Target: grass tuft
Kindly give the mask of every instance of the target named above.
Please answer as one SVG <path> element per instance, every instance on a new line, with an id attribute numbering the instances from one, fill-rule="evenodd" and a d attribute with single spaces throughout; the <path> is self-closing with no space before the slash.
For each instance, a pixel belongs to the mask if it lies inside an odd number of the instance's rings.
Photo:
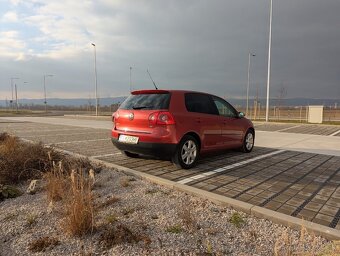
<path id="1" fill-rule="evenodd" d="M 245 222 L 241 215 L 237 212 L 234 212 L 231 217 L 229 221 L 238 228 L 240 228 Z"/>
<path id="2" fill-rule="evenodd" d="M 71 235 L 80 237 L 89 233 L 93 231 L 94 225 L 94 217 L 95 213 L 94 206 L 94 198 L 91 189 L 91 183 L 88 178 L 84 177 L 83 172 L 76 172 L 73 178 L 69 180 L 70 188 L 67 195 L 64 199 L 64 209 L 65 207 L 63 227 L 65 231 Z"/>
<path id="3" fill-rule="evenodd" d="M 127 227 L 121 224 L 120 224 L 116 226 L 111 226 L 105 230 L 104 231 L 100 236 L 99 239 L 100 244 L 106 249 L 109 249 L 118 244 L 127 243 L 139 242 L 141 239 L 141 237 L 135 234 Z"/>
<path id="4" fill-rule="evenodd" d="M 179 225 L 175 225 L 173 226 L 169 226 L 166 230 L 166 232 L 177 234 L 181 233 L 183 230 L 181 226 Z"/>
<path id="5" fill-rule="evenodd" d="M 178 216 L 182 221 L 186 228 L 191 231 L 196 231 L 197 229 L 198 224 L 197 220 L 194 216 L 192 207 L 189 201 L 188 200 L 183 202 L 179 205 L 178 210 Z"/>
<path id="6" fill-rule="evenodd" d="M 47 249 L 51 249 L 60 243 L 58 239 L 51 237 L 43 237 L 29 243 L 29 251 L 37 253 L 38 252 L 43 252 L 47 250 Z"/>

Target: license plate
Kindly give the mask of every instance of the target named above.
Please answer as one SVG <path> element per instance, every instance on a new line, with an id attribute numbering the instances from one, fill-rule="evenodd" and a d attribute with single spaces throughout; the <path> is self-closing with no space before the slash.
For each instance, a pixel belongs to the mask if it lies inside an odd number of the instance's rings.
<path id="1" fill-rule="evenodd" d="M 119 141 L 124 143 L 133 144 L 137 144 L 138 142 L 139 137 L 138 139 L 138 137 L 125 135 L 120 135 L 119 137 Z"/>

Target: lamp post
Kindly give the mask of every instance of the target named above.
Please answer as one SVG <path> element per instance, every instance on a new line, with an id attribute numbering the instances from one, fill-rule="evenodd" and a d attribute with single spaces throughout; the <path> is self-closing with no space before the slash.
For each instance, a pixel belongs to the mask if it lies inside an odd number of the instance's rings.
<path id="1" fill-rule="evenodd" d="M 256 55 L 250 52 L 248 54 L 248 77 L 247 90 L 247 94 L 246 109 L 246 116 L 248 116 L 249 100 L 249 95 L 250 79 L 250 59 L 251 57 L 255 57 Z"/>
<path id="2" fill-rule="evenodd" d="M 13 109 L 14 96 L 13 87 L 13 80 L 18 79 L 20 79 L 16 77 L 12 77 L 11 80 L 11 91 L 12 97 L 10 101 L 10 105 L 12 106 Z"/>
<path id="3" fill-rule="evenodd" d="M 267 85 L 267 89 L 266 108 L 266 122 L 270 121 L 269 120 L 269 96 L 270 80 L 271 62 L 271 53 L 272 35 L 272 28 L 273 10 L 273 0 L 270 0 L 270 19 L 269 34 L 269 38 L 268 57 L 268 68 Z"/>
<path id="4" fill-rule="evenodd" d="M 52 77 L 54 76 L 50 74 L 48 75 L 44 75 L 44 99 L 45 109 L 45 113 L 47 113 L 47 105 L 46 90 L 46 77 Z"/>
<path id="5" fill-rule="evenodd" d="M 132 67 L 130 67 L 130 93 L 132 90 Z"/>
<path id="6" fill-rule="evenodd" d="M 18 97 L 17 88 L 17 84 L 15 84 L 15 91 L 16 105 L 16 112 L 20 111 L 19 110 Z M 25 81 L 25 82 L 22 83 L 24 84 L 29 83 Z"/>
<path id="7" fill-rule="evenodd" d="M 90 44 L 94 47 L 94 65 L 95 81 L 95 91 L 96 107 L 96 116 L 98 116 L 98 102 L 97 87 L 97 75 L 96 60 L 96 45 L 93 43 Z"/>

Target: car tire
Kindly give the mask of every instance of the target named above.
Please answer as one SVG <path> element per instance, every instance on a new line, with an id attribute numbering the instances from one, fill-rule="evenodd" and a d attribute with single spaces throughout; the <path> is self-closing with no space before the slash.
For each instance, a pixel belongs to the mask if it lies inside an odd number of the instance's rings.
<path id="1" fill-rule="evenodd" d="M 139 155 L 137 154 L 126 151 L 123 151 L 123 152 L 127 157 L 134 158 L 138 158 Z"/>
<path id="2" fill-rule="evenodd" d="M 242 148 L 241 146 L 241 151 L 247 153 L 251 152 L 254 146 L 254 142 L 255 138 L 254 131 L 252 130 L 248 130 L 245 135 L 243 141 Z"/>
<path id="3" fill-rule="evenodd" d="M 198 142 L 193 136 L 187 135 L 182 138 L 182 139 L 178 145 L 175 153 L 173 157 L 172 156 L 172 161 L 177 167 L 185 169 L 189 169 L 193 167 L 197 162 L 199 155 L 199 146 Z"/>

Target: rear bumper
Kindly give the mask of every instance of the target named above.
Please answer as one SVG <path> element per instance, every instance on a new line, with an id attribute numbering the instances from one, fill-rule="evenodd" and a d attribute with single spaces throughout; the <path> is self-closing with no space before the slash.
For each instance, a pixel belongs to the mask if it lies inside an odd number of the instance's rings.
<path id="1" fill-rule="evenodd" d="M 131 144 L 123 143 L 119 142 L 117 138 L 111 138 L 113 145 L 117 147 L 119 150 L 126 151 L 133 153 L 147 155 L 159 157 L 169 157 L 173 156 L 176 150 L 176 144 L 160 143 L 140 142 L 137 144 Z"/>

